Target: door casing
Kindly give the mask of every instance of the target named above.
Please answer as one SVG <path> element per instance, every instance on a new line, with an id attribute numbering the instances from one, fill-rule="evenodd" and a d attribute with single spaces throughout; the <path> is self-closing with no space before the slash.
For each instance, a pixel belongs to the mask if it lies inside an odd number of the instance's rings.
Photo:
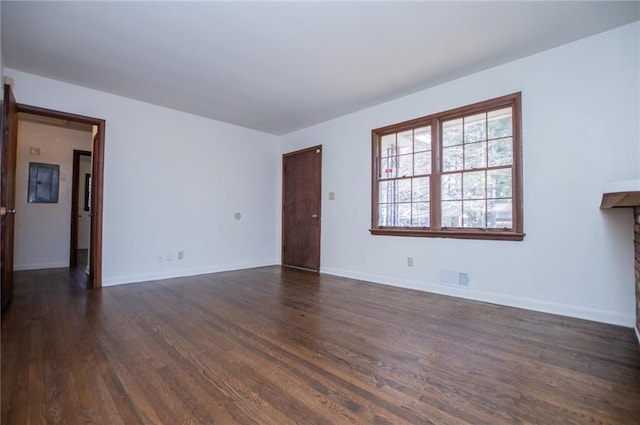
<path id="1" fill-rule="evenodd" d="M 106 121 L 103 119 L 80 115 L 18 103 L 17 111 L 35 115 L 97 126 L 97 133 L 93 140 L 92 153 L 92 183 L 90 249 L 90 269 L 88 287 L 97 288 L 102 287 L 102 237 L 103 213 L 104 156 Z"/>

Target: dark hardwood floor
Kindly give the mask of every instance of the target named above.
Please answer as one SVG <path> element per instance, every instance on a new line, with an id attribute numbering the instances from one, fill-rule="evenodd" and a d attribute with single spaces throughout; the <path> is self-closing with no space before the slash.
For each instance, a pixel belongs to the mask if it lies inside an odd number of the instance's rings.
<path id="1" fill-rule="evenodd" d="M 277 267 L 255 269 L 89 290 L 85 290 L 73 270 L 63 269 L 16 273 L 14 299 L 2 319 L 2 345 L 1 424 L 277 424 L 505 424 L 528 423 L 551 424 L 640 424 L 640 348 L 631 329 L 457 299 Z"/>

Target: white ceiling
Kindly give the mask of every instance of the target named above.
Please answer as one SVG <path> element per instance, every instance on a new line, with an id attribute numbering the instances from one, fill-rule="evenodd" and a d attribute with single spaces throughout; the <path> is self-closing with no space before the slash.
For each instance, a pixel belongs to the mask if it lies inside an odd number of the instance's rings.
<path id="1" fill-rule="evenodd" d="M 160 105 L 273 134 L 284 134 L 525 56 L 620 26 L 640 19 L 640 2 L 291 2 L 16 2 L 1 0 L 2 51 L 4 66 Z"/>

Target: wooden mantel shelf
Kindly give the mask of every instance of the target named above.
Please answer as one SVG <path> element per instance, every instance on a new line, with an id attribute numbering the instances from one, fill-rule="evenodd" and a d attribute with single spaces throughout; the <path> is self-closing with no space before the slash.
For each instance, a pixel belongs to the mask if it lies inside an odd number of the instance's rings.
<path id="1" fill-rule="evenodd" d="M 608 208 L 633 207 L 640 206 L 640 179 L 638 180 L 631 180 L 616 182 L 607 185 L 604 190 L 600 207 L 601 209 Z"/>

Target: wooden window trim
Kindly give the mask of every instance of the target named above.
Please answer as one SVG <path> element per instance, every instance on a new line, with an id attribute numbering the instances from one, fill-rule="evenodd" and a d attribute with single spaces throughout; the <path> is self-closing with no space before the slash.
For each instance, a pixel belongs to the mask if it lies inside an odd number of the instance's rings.
<path id="1" fill-rule="evenodd" d="M 371 226 L 370 233 L 374 235 L 417 237 L 520 241 L 524 239 L 523 222 L 522 145 L 522 121 L 521 92 L 504 96 L 387 126 L 372 130 L 372 182 Z M 508 106 L 513 108 L 512 147 L 513 151 L 512 180 L 512 215 L 513 225 L 511 229 L 477 228 L 453 228 L 441 226 L 441 177 L 443 173 L 440 169 L 440 159 L 442 155 L 442 146 L 440 138 L 441 126 L 444 121 L 503 108 Z M 430 225 L 435 228 L 413 227 L 387 227 L 378 225 L 378 173 L 378 153 L 379 139 L 386 135 L 414 129 L 431 125 L 432 133 L 432 166 L 430 180 Z"/>
<path id="2" fill-rule="evenodd" d="M 431 230 L 419 228 L 372 228 L 369 232 L 373 235 L 391 236 L 414 237 L 448 238 L 459 239 L 499 240 L 520 241 L 524 239 L 525 234 L 508 231 L 496 231 L 473 228 L 458 228 L 450 230 L 446 229 L 436 230 Z"/>

